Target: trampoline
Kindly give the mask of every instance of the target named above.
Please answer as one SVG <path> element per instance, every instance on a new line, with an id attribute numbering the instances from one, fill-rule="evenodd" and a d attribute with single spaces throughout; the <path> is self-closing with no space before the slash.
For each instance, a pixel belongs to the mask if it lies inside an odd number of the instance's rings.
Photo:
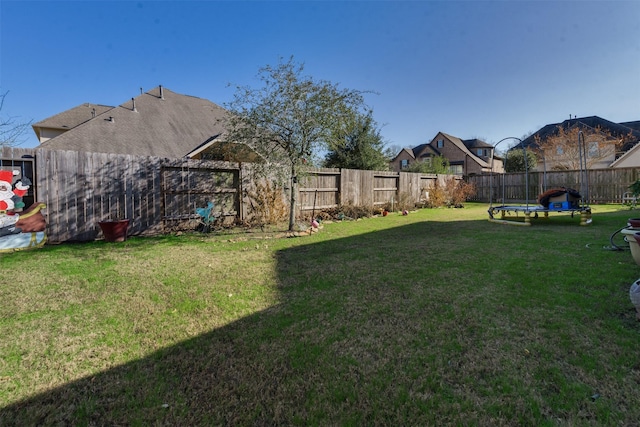
<path id="1" fill-rule="evenodd" d="M 514 225 L 531 226 L 532 220 L 541 217 L 548 219 L 550 212 L 560 213 L 564 212 L 569 213 L 573 218 L 576 214 L 580 214 L 580 225 L 587 225 L 592 223 L 592 215 L 590 206 L 583 201 L 588 197 L 588 183 L 586 169 L 586 156 L 583 137 L 581 131 L 578 135 L 578 141 L 580 161 L 580 182 L 581 192 L 565 187 L 557 187 L 546 190 L 546 164 L 543 184 L 545 191 L 537 197 L 537 205 L 529 204 L 529 193 L 528 170 L 526 151 L 521 138 L 509 137 L 498 142 L 495 147 L 505 140 L 514 139 L 519 141 L 522 148 L 525 168 L 525 197 L 526 203 L 522 205 L 512 204 L 504 204 L 505 198 L 505 181 L 503 178 L 502 195 L 503 205 L 494 205 L 492 200 L 493 190 L 493 176 L 491 178 L 490 205 L 488 211 L 490 222 Z M 491 159 L 491 174 L 493 174 L 493 153 Z M 520 214 L 524 215 L 524 221 L 520 221 Z M 511 214 L 515 215 L 514 219 Z"/>

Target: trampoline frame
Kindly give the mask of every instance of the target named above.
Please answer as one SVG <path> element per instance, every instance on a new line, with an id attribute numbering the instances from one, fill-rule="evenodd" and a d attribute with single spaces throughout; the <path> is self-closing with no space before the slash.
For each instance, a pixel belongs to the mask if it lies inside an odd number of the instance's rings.
<path id="1" fill-rule="evenodd" d="M 588 177 L 586 165 L 586 150 L 582 130 L 578 134 L 578 144 L 580 171 L 580 203 L 578 207 L 564 208 L 550 208 L 540 205 L 529 205 L 529 198 L 528 168 L 526 151 L 522 139 L 515 137 L 508 137 L 501 140 L 494 146 L 494 150 L 492 150 L 490 162 L 491 168 L 491 175 L 490 179 L 491 187 L 488 213 L 490 222 L 500 223 L 514 225 L 531 226 L 531 217 L 538 218 L 541 213 L 545 219 L 549 217 L 549 212 L 570 212 L 572 217 L 578 212 L 580 213 L 580 225 L 589 225 L 592 221 L 592 215 L 590 206 L 583 201 L 588 199 Z M 493 206 L 493 182 L 494 160 L 493 154 L 498 145 L 507 140 L 517 140 L 523 151 L 523 155 L 525 167 L 525 205 L 505 205 L 505 181 L 503 178 L 502 193 L 502 197 L 503 205 Z M 524 222 L 506 219 L 507 214 L 515 212 L 517 218 L 519 213 L 524 213 Z M 545 161 L 543 183 L 544 189 L 546 192 L 546 163 Z M 495 218 L 495 214 L 500 214 L 500 219 Z M 504 166 L 506 166 L 506 156 L 505 158 Z"/>

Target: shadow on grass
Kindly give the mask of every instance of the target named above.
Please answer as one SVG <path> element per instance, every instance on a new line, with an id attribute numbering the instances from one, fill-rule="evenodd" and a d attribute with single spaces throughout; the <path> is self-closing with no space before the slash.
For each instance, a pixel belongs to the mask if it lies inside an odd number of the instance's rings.
<path id="1" fill-rule="evenodd" d="M 497 280 L 485 259 L 500 255 L 502 248 L 518 248 L 511 232 L 485 220 L 458 222 L 422 222 L 366 234 L 293 247 L 276 253 L 280 300 L 278 305 L 143 358 L 70 383 L 0 409 L 0 425 L 190 425 L 427 424 L 464 421 L 465 413 L 478 415 L 477 400 L 461 398 L 456 384 L 457 374 L 450 363 L 461 363 L 451 357 L 472 347 L 482 348 L 482 321 L 474 317 L 473 301 L 452 294 L 452 286 L 476 285 L 476 280 Z M 535 422 L 544 419 L 537 396 L 520 398 L 516 381 L 512 405 L 501 406 L 502 392 L 489 399 L 488 415 L 475 421 L 502 419 Z M 486 365 L 464 374 L 485 378 L 493 373 L 491 353 L 484 353 Z M 466 263 L 478 265 L 477 271 L 465 268 Z M 571 232 L 572 223 L 562 230 Z M 508 375 L 521 373 L 516 369 Z"/>

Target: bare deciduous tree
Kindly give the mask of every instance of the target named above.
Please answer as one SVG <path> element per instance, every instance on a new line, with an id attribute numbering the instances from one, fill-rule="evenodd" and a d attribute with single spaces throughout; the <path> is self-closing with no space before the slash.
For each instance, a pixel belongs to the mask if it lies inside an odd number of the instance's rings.
<path id="1" fill-rule="evenodd" d="M 581 168 L 581 162 L 587 169 L 609 158 L 614 159 L 617 151 L 629 136 L 615 137 L 608 131 L 597 127 L 595 128 L 574 126 L 567 128 L 559 126 L 554 134 L 543 139 L 536 135 L 534 139 L 537 147 L 537 154 L 543 159 L 550 170 L 577 170 Z"/>
<path id="2" fill-rule="evenodd" d="M 17 146 L 23 142 L 22 138 L 27 131 L 28 131 L 32 121 L 26 122 L 22 122 L 18 121 L 18 118 L 10 116 L 5 116 L 2 112 L 4 106 L 4 102 L 9 92 L 6 92 L 0 95 L 0 147 L 5 146 Z"/>

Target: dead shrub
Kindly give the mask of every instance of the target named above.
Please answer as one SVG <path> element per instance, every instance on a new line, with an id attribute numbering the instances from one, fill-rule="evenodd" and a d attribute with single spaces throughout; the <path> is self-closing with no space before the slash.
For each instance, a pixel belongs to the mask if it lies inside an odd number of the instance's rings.
<path id="1" fill-rule="evenodd" d="M 262 228 L 266 225 L 271 225 L 280 223 L 284 221 L 288 218 L 289 210 L 284 198 L 284 192 L 282 187 L 276 184 L 271 184 L 266 181 L 256 183 L 255 191 L 248 193 L 252 210 L 251 215 L 247 222 L 252 226 L 258 226 Z"/>
<path id="2" fill-rule="evenodd" d="M 469 183 L 463 180 L 452 180 L 447 184 L 451 186 L 449 191 L 450 197 L 450 202 L 452 207 L 459 208 L 464 207 L 464 202 L 471 196 L 475 195 L 476 191 L 475 185 L 473 183 Z"/>
<path id="3" fill-rule="evenodd" d="M 423 191 L 429 191 L 429 199 L 426 204 L 427 207 L 434 208 L 446 206 L 459 208 L 464 206 L 464 202 L 471 196 L 475 194 L 476 190 L 475 186 L 471 183 L 456 179 L 452 177 L 447 177 L 442 184 L 439 179 L 435 181 L 433 186 L 423 189 Z"/>
<path id="4" fill-rule="evenodd" d="M 445 186 L 441 185 L 439 180 L 435 180 L 434 185 L 424 190 L 429 192 L 429 198 L 427 201 L 426 206 L 430 208 L 436 208 L 446 206 L 448 201 L 448 197 Z"/>

